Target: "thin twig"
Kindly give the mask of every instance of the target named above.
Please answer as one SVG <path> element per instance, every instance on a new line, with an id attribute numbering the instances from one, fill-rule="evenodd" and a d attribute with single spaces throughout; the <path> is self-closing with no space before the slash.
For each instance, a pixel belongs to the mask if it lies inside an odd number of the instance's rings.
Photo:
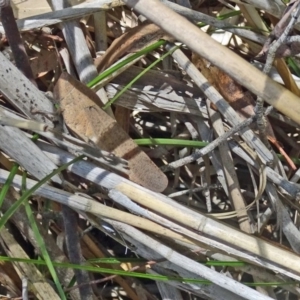
<path id="1" fill-rule="evenodd" d="M 234 127 L 233 127 L 224 134 L 216 139 L 208 145 L 192 154 L 183 158 L 173 162 L 163 168 L 164 171 L 167 171 L 172 170 L 193 162 L 212 151 L 222 143 L 234 134 L 241 130 L 242 129 L 248 126 L 254 121 L 255 117 L 256 116 L 252 116 L 244 121 L 238 125 Z"/>
<path id="2" fill-rule="evenodd" d="M 168 195 L 168 197 L 173 198 L 185 195 L 190 193 L 191 192 L 193 193 L 200 192 L 206 189 L 211 189 L 213 190 L 222 188 L 223 187 L 219 184 L 214 184 L 206 186 L 201 186 L 196 188 L 185 190 L 180 191 L 176 192 L 173 193 Z"/>
<path id="3" fill-rule="evenodd" d="M 237 132 L 250 125 L 256 118 L 255 114 L 249 118 L 237 125 L 233 127 L 224 134 L 216 139 L 208 145 L 200 150 L 198 150 L 194 153 L 189 156 L 183 158 L 173 162 L 166 166 L 165 166 L 163 170 L 166 171 L 178 168 L 184 165 L 191 163 L 195 161 L 204 155 L 212 151 L 228 138 L 230 137 Z M 274 107 L 270 106 L 265 111 L 264 115 L 266 116 L 270 114 L 272 112 L 273 108 Z"/>
<path id="4" fill-rule="evenodd" d="M 298 18 L 300 13 L 300 9 L 299 0 L 294 2 L 292 9 L 297 8 L 291 15 L 291 19 L 283 32 L 279 38 L 271 44 L 268 53 L 266 63 L 263 70 L 264 74 L 268 74 L 271 70 L 276 54 L 277 50 L 286 42 L 287 38 L 294 26 Z M 265 144 L 265 146 L 269 144 L 267 140 L 266 129 L 266 121 L 264 117 L 263 109 L 264 103 L 264 99 L 258 96 L 256 105 L 255 110 L 257 117 L 257 125 L 259 132 L 260 137 Z"/>

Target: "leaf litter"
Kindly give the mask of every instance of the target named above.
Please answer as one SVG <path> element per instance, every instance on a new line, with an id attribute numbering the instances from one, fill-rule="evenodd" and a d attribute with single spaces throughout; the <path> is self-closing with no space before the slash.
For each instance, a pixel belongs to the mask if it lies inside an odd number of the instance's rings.
<path id="1" fill-rule="evenodd" d="M 0 281 L 3 295 L 13 297 L 54 298 L 91 299 L 95 297 L 106 299 L 231 299 L 298 299 L 299 295 L 299 190 L 299 119 L 289 111 L 299 111 L 299 75 L 297 9 L 300 1 L 250 1 L 245 5 L 238 1 L 162 1 L 166 6 L 185 16 L 220 45 L 212 50 L 222 57 L 225 47 L 246 61 L 247 65 L 232 65 L 223 57 L 224 65 L 214 64 L 191 49 L 178 38 L 175 28 L 172 35 L 145 18 L 138 8 L 131 10 L 131 0 L 124 7 L 120 1 L 95 1 L 95 11 L 89 6 L 89 13 L 77 14 L 53 0 L 54 11 L 35 18 L 46 25 L 33 27 L 35 16 L 23 20 L 3 20 L 0 60 L 1 124 L 1 212 L 4 216 L 22 195 L 55 169 L 84 154 L 85 158 L 73 164 L 35 191 L 17 210 L 1 228 L 0 239 L 2 252 Z M 247 89 L 253 78 L 252 65 L 262 70 L 270 63 L 269 76 L 293 94 L 293 100 L 274 99 L 274 108 L 260 100 L 262 93 L 259 86 Z M 32 73 L 27 80 L 28 68 L 20 60 L 14 49 L 13 31 L 8 33 L 4 22 L 14 22 L 21 34 L 23 47 Z M 37 265 L 36 258 L 43 260 L 51 259 L 54 268 Z M 234 68 L 240 68 L 241 75 L 248 78 L 245 84 L 235 77 Z M 154 66 L 136 81 L 135 77 L 155 62 Z M 37 226 L 28 219 L 29 204 Z M 277 88 L 276 83 L 268 81 L 267 91 Z M 117 100 L 104 110 L 104 106 L 119 93 Z M 14 163 L 15 176 L 8 181 Z M 278 39 L 281 44 L 275 51 L 274 44 Z M 109 76 L 103 80 L 101 76 L 105 71 Z M 166 42 L 153 47 L 160 39 Z M 72 7 L 79 10 L 87 4 Z M 168 50 L 170 55 L 160 59 Z M 286 39 L 279 40 L 286 31 Z M 40 238 L 46 247 L 40 247 Z"/>

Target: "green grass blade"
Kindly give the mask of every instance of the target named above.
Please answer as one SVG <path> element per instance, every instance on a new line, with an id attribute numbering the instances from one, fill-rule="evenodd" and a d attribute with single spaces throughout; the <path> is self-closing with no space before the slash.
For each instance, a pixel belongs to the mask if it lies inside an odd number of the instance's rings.
<path id="1" fill-rule="evenodd" d="M 229 18 L 235 16 L 241 15 L 242 12 L 239 10 L 234 10 L 228 13 L 223 14 L 218 16 L 217 17 L 218 20 L 224 20 Z"/>
<path id="2" fill-rule="evenodd" d="M 66 300 L 67 298 L 60 283 L 59 279 L 53 265 L 50 257 L 47 250 L 43 239 L 38 229 L 33 213 L 29 204 L 27 200 L 25 202 L 24 200 L 25 209 L 30 225 L 34 233 L 35 238 L 38 244 L 43 258 L 51 275 L 56 287 L 61 299 Z"/>
<path id="3" fill-rule="evenodd" d="M 206 142 L 191 140 L 174 139 L 160 138 L 145 138 L 143 139 L 136 139 L 134 140 L 137 145 L 142 146 L 148 145 L 146 146 L 156 145 L 173 146 L 184 147 L 197 147 L 201 148 L 206 146 L 209 144 Z"/>
<path id="4" fill-rule="evenodd" d="M 26 189 L 26 184 L 27 172 L 23 172 L 22 176 L 21 187 L 21 195 L 25 192 L 27 188 Z"/>
<path id="5" fill-rule="evenodd" d="M 24 201 L 28 199 L 36 190 L 49 180 L 55 175 L 66 169 L 67 167 L 76 162 L 80 160 L 85 156 L 82 155 L 75 158 L 68 163 L 61 166 L 46 176 L 40 181 L 30 189 L 24 192 L 24 193 L 6 212 L 2 217 L 0 220 L 0 230 L 2 229 L 5 224 L 8 220 Z"/>
<path id="6" fill-rule="evenodd" d="M 208 261 L 204 263 L 205 265 L 210 266 L 229 267 L 243 267 L 249 265 L 248 263 L 241 261 Z"/>
<path id="7" fill-rule="evenodd" d="M 172 47 L 172 49 L 167 52 L 160 57 L 160 58 L 155 61 L 142 71 L 132 80 L 119 92 L 108 102 L 104 105 L 103 109 L 105 110 L 106 109 L 114 103 L 124 92 L 128 89 L 140 78 L 148 71 L 161 61 L 166 57 L 173 53 L 175 50 L 179 48 L 179 46 L 174 46 L 176 47 Z"/>
<path id="8" fill-rule="evenodd" d="M 0 192 L 0 210 L 1 208 L 3 203 L 6 195 L 10 187 L 14 177 L 16 174 L 18 170 L 19 166 L 17 163 L 14 163 L 9 175 L 7 179 Z"/>
<path id="9" fill-rule="evenodd" d="M 52 262 L 55 267 L 69 268 L 76 269 L 80 269 L 96 273 L 104 273 L 113 275 L 128 276 L 140 278 L 156 280 L 165 281 L 171 280 L 183 282 L 203 284 L 210 284 L 209 280 L 200 280 L 187 278 L 171 277 L 172 276 L 155 275 L 142 273 L 126 271 L 113 269 L 101 268 L 97 266 L 96 267 L 88 265 L 77 265 L 65 263 Z M 254 283 L 240 282 L 249 286 L 278 286 L 291 285 L 295 285 L 296 283 L 295 281 L 291 281 L 283 282 L 277 281 L 279 282 L 258 282 Z M 12 258 L 4 256 L 0 256 L 0 261 L 19 262 L 34 264 L 45 265 L 45 262 L 40 260 L 34 260 L 18 258 Z M 227 261 L 223 263 L 228 263 Z M 230 263 L 235 263 L 234 261 Z"/>
<path id="10" fill-rule="evenodd" d="M 300 76 L 300 69 L 298 65 L 294 59 L 290 57 L 286 59 L 288 60 L 287 61 L 288 65 L 294 72 L 299 78 Z"/>
<path id="11" fill-rule="evenodd" d="M 199 280 L 187 278 L 183 278 L 167 276 L 159 275 L 148 274 L 136 272 L 120 270 L 106 268 L 102 268 L 97 266 L 83 265 L 79 265 L 67 263 L 52 262 L 53 266 L 57 267 L 86 270 L 90 272 L 99 273 L 103 273 L 112 275 L 127 276 L 139 278 L 150 279 L 155 280 L 166 281 L 171 280 L 197 283 L 210 284 L 209 280 Z M 8 257 L 4 256 L 0 256 L 0 261 L 19 262 L 34 264 L 39 265 L 46 265 L 45 261 L 31 259 L 15 258 Z"/>
<path id="12" fill-rule="evenodd" d="M 208 142 L 189 140 L 176 139 L 158 138 L 145 138 L 143 139 L 134 139 L 135 143 L 140 146 L 156 146 L 154 145 L 161 146 L 165 146 L 184 147 L 193 147 L 202 148 L 208 145 Z M 295 164 L 300 165 L 300 159 L 291 157 L 291 159 Z M 286 160 L 284 158 L 281 154 L 277 154 L 278 158 L 282 161 Z"/>
<path id="13" fill-rule="evenodd" d="M 87 262 L 92 264 L 97 263 L 104 263 L 113 264 L 130 263 L 137 263 L 146 264 L 147 262 L 147 260 L 140 258 L 125 258 L 109 257 L 106 257 L 102 258 L 96 258 L 88 259 Z"/>
<path id="14" fill-rule="evenodd" d="M 165 44 L 167 42 L 163 40 L 159 40 L 159 41 L 143 49 L 132 55 L 126 59 L 111 67 L 100 74 L 86 85 L 90 88 L 92 88 L 105 78 L 113 73 L 133 60 L 143 55 L 147 54 L 161 46 Z"/>
<path id="15" fill-rule="evenodd" d="M 14 163 L 9 175 L 7 179 L 0 192 L 0 210 L 6 195 L 13 180 L 13 179 L 17 172 L 19 167 L 19 165 L 18 163 Z M 39 135 L 38 134 L 34 134 L 31 139 L 32 141 L 36 141 L 39 137 Z"/>

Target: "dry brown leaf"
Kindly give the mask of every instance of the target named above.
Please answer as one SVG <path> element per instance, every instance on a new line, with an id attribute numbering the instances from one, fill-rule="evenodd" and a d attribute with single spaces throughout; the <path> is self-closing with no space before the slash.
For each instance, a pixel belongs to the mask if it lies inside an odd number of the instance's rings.
<path id="1" fill-rule="evenodd" d="M 59 79 L 54 89 L 54 98 L 60 101 L 60 106 L 62 110 L 65 122 L 70 129 L 82 138 L 90 140 L 102 149 L 113 153 L 118 156 L 128 160 L 129 172 L 129 178 L 133 181 L 145 187 L 154 191 L 161 192 L 166 188 L 168 181 L 165 175 L 152 161 L 134 142 L 120 126 L 117 122 L 110 117 L 99 107 L 96 104 L 99 100 L 96 94 L 87 87 L 66 73 L 63 73 Z"/>
<path id="2" fill-rule="evenodd" d="M 229 104 L 232 106 L 242 119 L 251 117 L 254 113 L 254 108 L 255 102 L 250 93 L 245 91 L 241 86 L 225 73 L 215 66 L 211 64 L 206 60 L 202 58 L 195 54 L 193 54 L 192 59 L 193 64 L 197 67 L 206 78 L 210 84 L 214 86 Z"/>
<path id="3" fill-rule="evenodd" d="M 57 55 L 55 51 L 49 51 L 42 49 L 40 53 L 39 53 L 34 57 L 30 59 L 30 64 L 34 77 L 34 78 L 38 78 L 44 75 L 50 71 L 54 70 L 57 65 Z"/>

